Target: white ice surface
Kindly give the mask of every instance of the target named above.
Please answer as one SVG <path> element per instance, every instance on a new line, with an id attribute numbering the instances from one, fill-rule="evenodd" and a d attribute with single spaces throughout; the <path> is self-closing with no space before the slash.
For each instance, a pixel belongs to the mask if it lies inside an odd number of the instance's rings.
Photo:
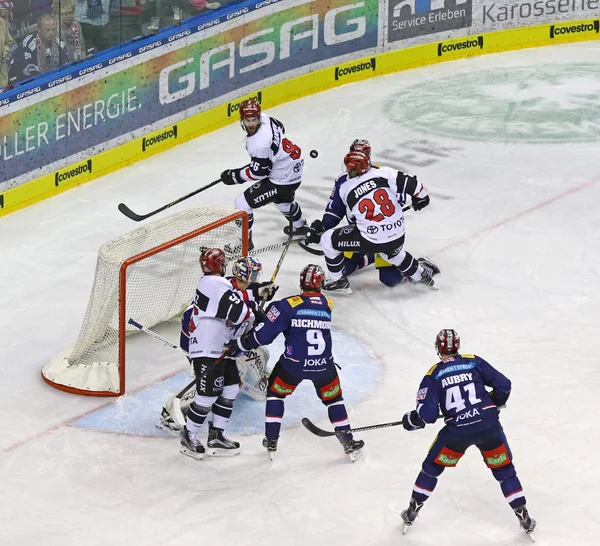
<path id="1" fill-rule="evenodd" d="M 243 453 L 234 459 L 197 462 L 179 455 L 177 438 L 92 430 L 80 424 L 108 401 L 65 394 L 48 387 L 39 376 L 42 364 L 75 341 L 92 284 L 97 249 L 101 244 L 136 227 L 115 208 L 121 200 L 137 211 L 149 211 L 218 177 L 221 170 L 246 163 L 242 130 L 235 124 L 0 220 L 0 353 L 2 416 L 0 424 L 0 545 L 12 546 L 236 544 L 268 546 L 343 545 L 508 545 L 529 543 L 477 452 L 470 450 L 456 469 L 446 470 L 415 526 L 403 537 L 398 514 L 406 505 L 422 460 L 440 425 L 410 434 L 399 427 L 364 433 L 365 457 L 351 465 L 335 440 L 313 437 L 293 419 L 285 421 L 275 462 L 270 462 L 260 443 L 262 433 L 242 434 Z M 402 142 L 418 139 L 457 149 L 434 163 L 414 169 L 432 193 L 432 205 L 418 214 L 407 212 L 407 250 L 433 258 L 444 270 L 437 292 L 407 284 L 390 289 L 380 284 L 373 269 L 351 277 L 354 295 L 335 297 L 334 325 L 339 335 L 361 345 L 347 356 L 364 358 L 371 387 L 356 395 L 364 376 L 353 363 L 341 371 L 353 426 L 397 420 L 412 407 L 419 380 L 436 360 L 432 342 L 440 327 L 456 328 L 462 336 L 462 351 L 479 353 L 513 379 L 513 394 L 502 418 L 532 515 L 538 520 L 537 543 L 551 546 L 600 544 L 598 396 L 600 229 L 600 169 L 598 143 L 539 144 L 475 142 L 424 135 L 389 121 L 384 105 L 401 87 L 483 69 L 506 71 L 573 62 L 598 63 L 600 47 L 592 43 L 502 54 L 411 71 L 325 92 L 269 111 L 284 122 L 289 136 L 305 150 L 318 149 L 319 159 L 306 159 L 305 181 L 297 195 L 310 220 L 319 216 L 351 139 L 369 138 L 376 162 L 392 164 L 379 153 L 387 148 L 403 155 Z M 132 339 L 136 357 L 129 363 L 128 388 L 170 390 L 162 380 L 186 369 L 180 358 L 142 334 Z M 283 219 L 273 206 L 256 213 L 255 242 L 260 246 L 282 241 Z M 296 292 L 299 270 L 314 259 L 297 248 L 290 251 L 278 278 L 281 296 Z M 178 207 L 214 204 L 229 206 L 240 187 L 218 187 Z M 329 427 L 325 412 L 309 389 L 296 415 L 310 415 L 322 427 Z M 569 106 L 569 85 L 547 90 L 557 109 Z M 279 258 L 277 251 L 263 256 L 267 276 Z M 127 413 L 127 398 L 112 403 L 112 416 Z M 140 407 L 140 419 L 155 420 L 156 407 Z M 156 330 L 177 340 L 175 325 L 164 325 Z M 255 409 L 257 432 L 262 427 L 260 413 Z"/>

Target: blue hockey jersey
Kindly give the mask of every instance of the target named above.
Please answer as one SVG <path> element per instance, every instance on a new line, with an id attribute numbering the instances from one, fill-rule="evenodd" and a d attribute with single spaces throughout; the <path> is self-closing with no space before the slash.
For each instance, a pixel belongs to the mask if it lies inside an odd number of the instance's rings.
<path id="1" fill-rule="evenodd" d="M 285 350 L 279 361 L 293 376 L 306 379 L 315 379 L 320 373 L 329 372 L 334 365 L 330 327 L 333 304 L 328 298 L 322 295 L 303 295 L 285 298 L 271 304 L 267 310 L 265 320 L 242 338 L 241 345 L 248 350 L 272 343 L 281 332 L 285 338 Z"/>
<path id="2" fill-rule="evenodd" d="M 495 392 L 496 402 L 500 405 L 504 404 L 508 398 L 511 388 L 510 380 L 479 356 L 472 354 L 459 354 L 435 364 L 427 373 L 421 382 L 417 395 L 417 413 L 427 423 L 433 423 L 437 420 L 440 409 L 447 425 L 456 432 L 466 434 L 486 429 L 498 421 L 497 407 L 485 387 L 491 387 Z"/>

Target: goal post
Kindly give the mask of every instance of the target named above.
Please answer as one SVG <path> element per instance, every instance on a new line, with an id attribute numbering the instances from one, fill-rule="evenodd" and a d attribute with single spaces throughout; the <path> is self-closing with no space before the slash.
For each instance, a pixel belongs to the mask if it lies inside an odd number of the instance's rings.
<path id="1" fill-rule="evenodd" d="M 140 227 L 105 244 L 99 249 L 94 282 L 79 336 L 74 345 L 48 362 L 42 369 L 42 378 L 51 386 L 70 393 L 95 396 L 122 396 L 126 391 L 126 336 L 140 330 L 128 324 L 128 319 L 132 318 L 149 328 L 183 314 L 184 310 L 193 300 L 197 282 L 202 274 L 199 263 L 200 248 L 218 247 L 224 250 L 229 261 L 247 253 L 248 231 L 248 217 L 245 212 L 217 207 L 202 207 L 181 212 Z"/>

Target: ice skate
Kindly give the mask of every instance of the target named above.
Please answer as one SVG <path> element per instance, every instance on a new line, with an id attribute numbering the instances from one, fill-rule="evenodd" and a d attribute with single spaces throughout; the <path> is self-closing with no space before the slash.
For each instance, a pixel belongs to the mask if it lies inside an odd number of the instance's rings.
<path id="1" fill-rule="evenodd" d="M 362 449 L 365 445 L 364 441 L 360 440 L 354 440 L 352 438 L 342 443 L 343 448 L 345 453 L 349 456 L 351 462 L 354 462 L 362 456 Z"/>
<path id="2" fill-rule="evenodd" d="M 274 455 L 277 450 L 278 439 L 271 440 L 266 437 L 264 437 L 262 441 L 262 443 L 263 447 L 267 449 L 269 456 L 271 460 L 274 460 Z"/>
<path id="3" fill-rule="evenodd" d="M 180 451 L 181 453 L 197 460 L 203 459 L 205 451 L 204 447 L 195 434 L 190 435 L 189 431 L 184 427 L 181 437 L 181 444 Z"/>
<path id="4" fill-rule="evenodd" d="M 349 281 L 345 275 L 339 279 L 335 281 L 328 279 L 324 281 L 322 286 L 322 290 L 332 292 L 336 292 L 342 294 L 351 294 L 352 292 Z"/>
<path id="5" fill-rule="evenodd" d="M 292 228 L 292 235 L 296 238 L 301 237 L 303 241 L 309 231 L 309 227 L 306 220 L 303 225 L 297 228 Z M 283 228 L 284 233 L 289 236 L 290 229 L 289 225 Z"/>
<path id="6" fill-rule="evenodd" d="M 209 426 L 209 432 L 206 453 L 211 456 L 222 457 L 227 457 L 236 455 L 240 453 L 240 443 L 229 438 L 223 429 L 213 427 L 211 422 Z"/>
<path id="7" fill-rule="evenodd" d="M 418 503 L 415 499 L 411 499 L 410 503 L 408 508 L 401 513 L 401 517 L 403 521 L 403 535 L 407 532 L 408 528 L 412 526 L 417 518 L 418 514 L 424 503 Z"/>
<path id="8" fill-rule="evenodd" d="M 416 260 L 426 272 L 432 277 L 441 273 L 441 269 L 433 262 L 427 257 L 421 257 Z"/>
<path id="9" fill-rule="evenodd" d="M 409 281 L 413 284 L 424 284 L 436 290 L 439 289 L 430 273 L 429 273 L 425 267 L 422 267 L 422 272 L 420 280 L 415 280 L 410 276 Z"/>
<path id="10" fill-rule="evenodd" d="M 536 520 L 530 517 L 527 509 L 524 505 L 513 510 L 519 521 L 520 526 L 523 530 L 530 538 L 535 543 L 535 538 L 533 534 L 537 524 Z"/>

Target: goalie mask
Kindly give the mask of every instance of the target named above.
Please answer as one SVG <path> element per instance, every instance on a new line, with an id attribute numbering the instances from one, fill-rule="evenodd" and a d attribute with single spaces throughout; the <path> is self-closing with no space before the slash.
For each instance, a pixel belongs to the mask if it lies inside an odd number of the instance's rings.
<path id="1" fill-rule="evenodd" d="M 262 110 L 260 104 L 254 99 L 250 99 L 243 101 L 240 107 L 240 124 L 248 136 L 252 136 L 257 132 L 261 122 L 260 118 Z"/>
<path id="2" fill-rule="evenodd" d="M 253 257 L 245 256 L 237 259 L 232 266 L 232 272 L 233 276 L 242 281 L 249 283 L 257 282 L 262 272 L 262 266 L 260 262 Z"/>
<path id="3" fill-rule="evenodd" d="M 369 142 L 365 139 L 355 139 L 350 146 L 349 152 L 362 152 L 371 157 L 371 147 Z"/>
<path id="4" fill-rule="evenodd" d="M 225 255 L 222 249 L 214 248 L 210 248 L 203 251 L 200 257 L 200 263 L 202 271 L 205 275 L 217 275 L 224 276 L 227 264 Z"/>
<path id="5" fill-rule="evenodd" d="M 457 354 L 460 348 L 460 338 L 456 331 L 452 329 L 442 329 L 438 334 L 436 338 L 435 345 L 436 351 L 440 359 L 444 356 L 448 356 Z"/>

